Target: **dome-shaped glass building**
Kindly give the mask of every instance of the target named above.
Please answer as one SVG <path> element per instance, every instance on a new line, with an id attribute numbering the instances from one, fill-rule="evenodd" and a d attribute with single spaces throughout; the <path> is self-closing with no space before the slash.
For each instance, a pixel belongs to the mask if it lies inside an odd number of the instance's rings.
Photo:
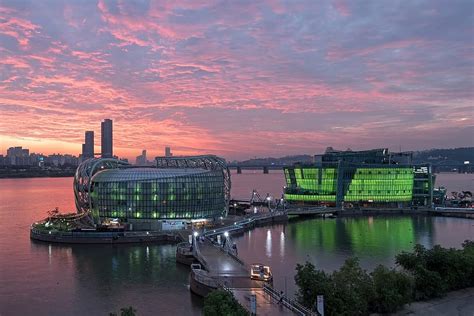
<path id="1" fill-rule="evenodd" d="M 166 167 L 135 167 L 114 159 L 89 159 L 80 165 L 76 173 L 74 184 L 77 209 L 79 213 L 88 212 L 94 223 L 99 224 L 108 219 L 118 219 L 123 223 L 133 224 L 134 229 L 157 230 L 161 228 L 161 222 L 166 221 L 216 218 L 225 215 L 228 207 L 228 190 L 230 186 L 230 181 L 227 177 L 228 168 L 224 165 L 216 164 L 176 164 Z M 214 156 L 203 156 L 209 159 L 222 162 L 223 160 Z"/>

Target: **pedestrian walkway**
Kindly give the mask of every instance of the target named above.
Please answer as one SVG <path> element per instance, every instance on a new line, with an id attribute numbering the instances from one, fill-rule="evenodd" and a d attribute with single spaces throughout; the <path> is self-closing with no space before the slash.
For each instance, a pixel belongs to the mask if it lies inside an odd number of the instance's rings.
<path id="1" fill-rule="evenodd" d="M 256 294 L 256 307 L 257 315 L 267 316 L 291 315 L 295 315 L 293 312 L 286 308 L 281 304 L 272 299 L 268 293 L 267 295 L 261 287 L 257 289 L 232 289 L 234 296 L 239 302 L 243 306 L 250 310 L 250 298 L 252 294 Z"/>
<path id="2" fill-rule="evenodd" d="M 442 316 L 446 315 L 455 316 L 474 316 L 474 288 L 465 289 L 451 292 L 442 298 L 408 304 L 404 309 L 396 313 L 397 316 L 407 315 L 414 316 Z"/>

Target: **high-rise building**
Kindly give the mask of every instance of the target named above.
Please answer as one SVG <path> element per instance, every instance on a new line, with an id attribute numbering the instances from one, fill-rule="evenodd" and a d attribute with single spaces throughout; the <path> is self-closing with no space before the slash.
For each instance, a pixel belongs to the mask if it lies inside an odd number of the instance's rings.
<path id="1" fill-rule="evenodd" d="M 20 146 L 21 147 L 12 147 L 8 148 L 6 157 L 10 165 L 29 165 L 29 149 L 24 149 Z"/>
<path id="2" fill-rule="evenodd" d="M 101 154 L 102 158 L 112 158 L 113 156 L 113 135 L 112 120 L 110 119 L 105 119 L 101 124 Z"/>
<path id="3" fill-rule="evenodd" d="M 141 155 L 137 156 L 136 159 L 136 165 L 143 166 L 147 165 L 147 157 L 146 150 L 143 150 Z"/>
<path id="4" fill-rule="evenodd" d="M 82 147 L 82 157 L 85 158 L 93 158 L 94 156 L 94 132 L 92 131 L 86 131 L 85 134 L 85 142 Z"/>
<path id="5" fill-rule="evenodd" d="M 171 149 L 168 145 L 166 148 L 165 146 L 165 157 L 170 157 L 172 156 Z"/>

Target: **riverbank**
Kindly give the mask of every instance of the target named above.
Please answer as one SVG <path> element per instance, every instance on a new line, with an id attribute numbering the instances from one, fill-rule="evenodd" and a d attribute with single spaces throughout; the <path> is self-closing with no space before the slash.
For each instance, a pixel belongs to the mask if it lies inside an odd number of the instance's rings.
<path id="1" fill-rule="evenodd" d="M 8 179 L 29 178 L 54 178 L 73 177 L 75 173 L 75 169 L 24 169 L 18 168 L 20 169 L 0 169 L 0 179 Z"/>
<path id="2" fill-rule="evenodd" d="M 170 231 L 75 231 L 50 230 L 41 229 L 34 225 L 30 226 L 30 238 L 37 241 L 70 244 L 109 244 L 132 243 L 152 243 L 161 242 L 178 243 L 183 241 L 187 241 L 187 236 L 194 232 L 192 228 L 182 230 Z M 303 221 L 308 219 L 321 218 L 326 218 L 327 213 L 323 215 L 301 216 L 289 216 L 283 212 L 276 212 L 274 213 L 264 212 L 245 216 L 239 216 L 231 215 L 222 220 L 213 227 L 206 229 L 206 235 L 211 236 L 222 234 L 226 232 L 230 235 L 237 236 L 256 227 L 291 221 Z M 474 219 L 474 214 L 449 214 L 439 213 L 428 210 L 415 210 L 411 212 L 402 210 L 388 212 L 372 210 L 366 211 L 336 211 L 335 209 L 334 214 L 341 218 L 348 217 L 361 217 L 394 216 L 438 216 L 461 217 L 469 219 Z"/>
<path id="3" fill-rule="evenodd" d="M 405 306 L 402 310 L 394 314 L 397 316 L 407 315 L 422 316 L 440 316 L 449 315 L 470 316 L 474 315 L 474 288 L 470 288 L 449 292 L 445 297 L 424 301 L 414 302 Z"/>

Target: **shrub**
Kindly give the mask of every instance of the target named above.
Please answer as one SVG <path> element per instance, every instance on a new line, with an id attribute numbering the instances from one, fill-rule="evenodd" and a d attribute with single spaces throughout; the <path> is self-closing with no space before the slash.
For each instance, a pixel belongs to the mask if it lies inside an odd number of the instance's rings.
<path id="1" fill-rule="evenodd" d="M 396 263 L 410 274 L 379 265 L 370 275 L 360 267 L 358 259 L 354 258 L 348 259 L 341 268 L 330 275 L 321 270 L 317 270 L 312 263 L 307 262 L 303 265 L 297 264 L 296 269 L 295 282 L 298 287 L 296 297 L 299 302 L 309 308 L 313 309 L 318 295 L 324 295 L 326 315 L 365 315 L 371 312 L 384 313 L 392 313 L 413 299 L 428 299 L 444 295 L 447 291 L 474 286 L 474 241 L 464 241 L 462 249 L 446 249 L 437 245 L 428 250 L 421 245 L 415 245 L 413 252 L 403 252 L 396 256 Z"/>
<path id="2" fill-rule="evenodd" d="M 370 277 L 365 271 L 361 269 L 357 258 L 349 258 L 339 270 L 330 275 L 320 270 L 316 270 L 314 265 L 308 262 L 303 265 L 297 265 L 296 269 L 295 282 L 299 288 L 296 295 L 298 301 L 309 308 L 313 308 L 316 301 L 317 295 L 324 295 L 325 307 L 325 311 L 327 315 L 348 315 L 367 314 L 369 310 L 369 303 L 374 297 L 374 291 L 372 281 Z"/>
<path id="3" fill-rule="evenodd" d="M 120 309 L 121 313 L 120 312 L 120 316 L 136 316 L 136 312 L 138 312 L 131 306 L 127 307 L 124 307 Z M 109 313 L 109 316 L 117 316 L 117 314 L 115 313 Z"/>
<path id="4" fill-rule="evenodd" d="M 331 277 L 332 283 L 332 292 L 326 301 L 327 301 L 327 309 L 329 315 L 364 315 L 369 313 L 369 303 L 374 299 L 375 295 L 374 288 L 372 280 L 365 270 L 360 267 L 359 262 L 357 258 L 351 258 L 346 260 L 343 266 L 337 271 L 333 272 Z"/>
<path id="5" fill-rule="evenodd" d="M 236 300 L 232 293 L 224 290 L 215 290 L 206 296 L 204 300 L 204 305 L 203 314 L 206 316 L 220 316 L 224 315 L 229 316 L 234 316 L 249 315 L 248 311 Z"/>
<path id="6" fill-rule="evenodd" d="M 303 265 L 297 263 L 296 269 L 295 282 L 298 287 L 298 290 L 296 294 L 296 297 L 299 302 L 308 307 L 312 307 L 316 301 L 317 295 L 323 295 L 328 298 L 330 291 L 331 281 L 328 275 L 324 271 L 320 270 L 316 270 L 314 264 L 307 262 Z"/>
<path id="7" fill-rule="evenodd" d="M 474 285 L 474 248 L 473 242 L 467 241 L 463 243 L 463 249 L 459 250 L 453 248 L 447 249 L 437 245 L 428 250 L 424 247 L 420 245 L 416 245 L 413 253 L 403 252 L 396 256 L 396 263 L 412 274 L 415 280 L 415 290 L 417 299 L 427 299 L 442 296 L 448 291 L 464 288 Z"/>
<path id="8" fill-rule="evenodd" d="M 373 302 L 371 304 L 373 312 L 382 313 L 392 313 L 396 311 L 405 304 L 411 301 L 413 294 L 413 280 L 405 273 L 396 271 L 395 269 L 389 269 L 381 265 L 379 265 L 371 274 L 374 285 L 375 295 Z"/>

